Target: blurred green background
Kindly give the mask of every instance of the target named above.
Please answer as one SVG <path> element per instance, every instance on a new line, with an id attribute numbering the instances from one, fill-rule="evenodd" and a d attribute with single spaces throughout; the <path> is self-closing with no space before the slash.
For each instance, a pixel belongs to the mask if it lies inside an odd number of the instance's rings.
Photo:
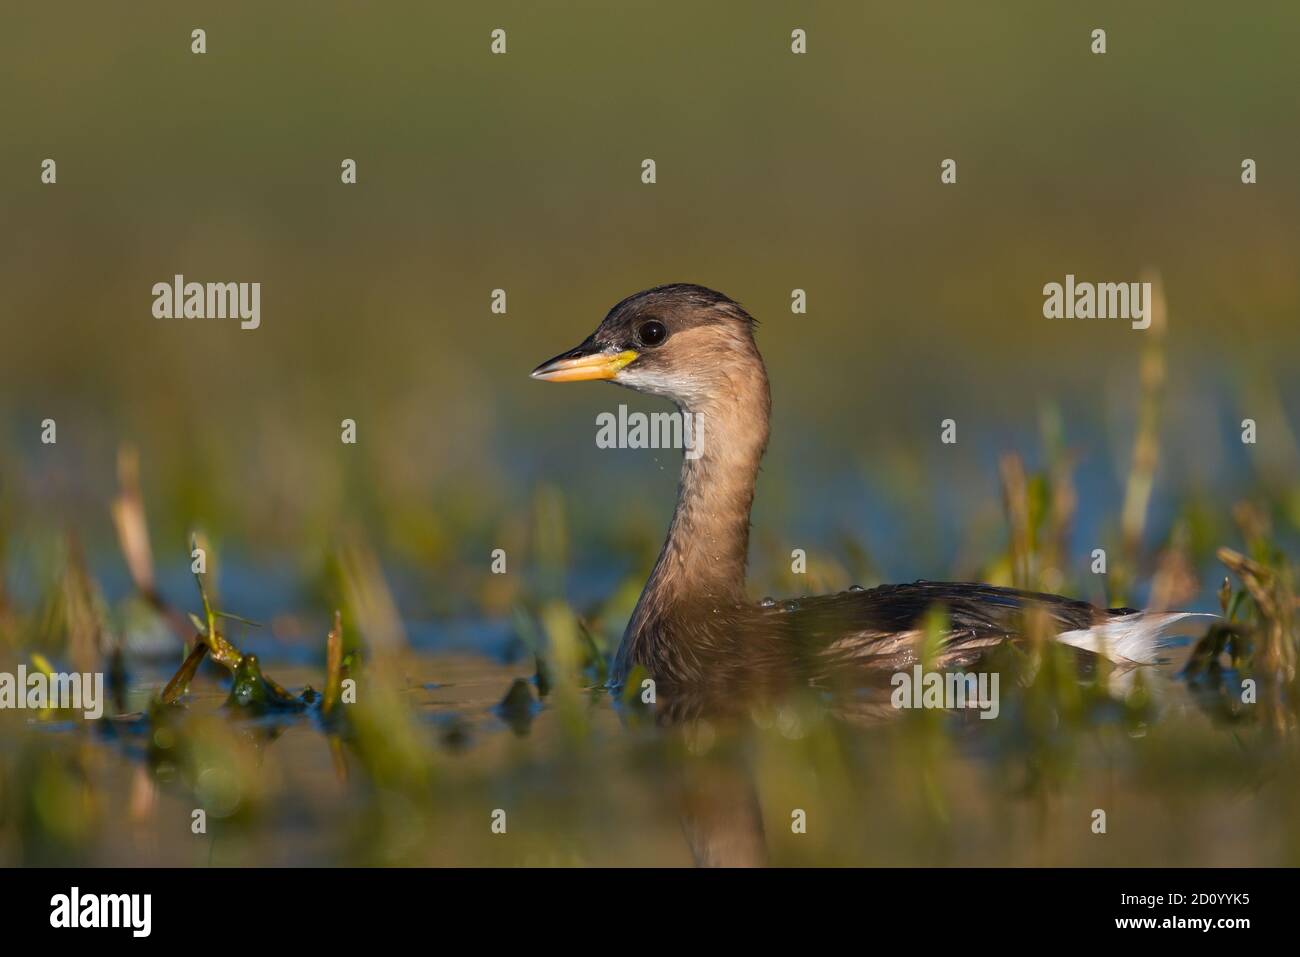
<path id="1" fill-rule="evenodd" d="M 424 565 L 481 554 L 502 535 L 500 515 L 544 478 L 589 505 L 572 518 L 590 536 L 661 534 L 677 474 L 674 456 L 595 449 L 596 412 L 655 403 L 605 386 L 552 389 L 526 379 L 533 364 L 579 341 L 620 297 L 662 281 L 697 281 L 734 295 L 757 316 L 776 401 L 773 436 L 755 526 L 822 541 L 842 526 L 873 535 L 896 575 L 945 572 L 979 514 L 996 530 L 996 455 L 1013 446 L 1032 456 L 1043 409 L 1058 408 L 1080 456 L 1083 531 L 1117 505 L 1132 443 L 1141 334 L 1122 323 L 1051 322 L 1041 317 L 1043 284 L 1071 274 L 1118 282 L 1158 268 L 1170 303 L 1169 384 L 1156 514 L 1178 493 L 1295 474 L 1300 293 L 1300 125 L 1297 121 L 1299 7 L 1278 1 L 1229 17 L 1219 3 L 970 4 L 392 3 L 112 5 L 49 3 L 10 10 L 0 37 L 0 202 L 6 227 L 0 264 L 0 504 L 12 543 L 51 523 L 73 523 L 96 553 L 113 543 L 105 506 L 119 442 L 139 445 L 155 534 L 181 554 L 186 530 L 201 523 L 253 552 L 318 554 L 345 519 L 370 522 L 382 547 Z M 152 318 L 150 286 L 178 272 L 193 280 L 262 282 L 262 328 Z M 1236 425 L 1247 414 L 1262 422 L 1259 446 L 1242 450 Z M 938 420 L 959 419 L 959 446 L 938 445 Z M 959 184 L 940 186 L 939 161 L 958 159 Z M 39 445 L 39 422 L 58 420 L 58 446 Z M 338 442 L 343 417 L 360 424 L 355 448 Z M 790 54 L 791 28 L 808 30 L 808 55 Z M 489 32 L 507 29 L 508 54 L 489 55 Z M 1259 185 L 1240 184 L 1242 158 L 1259 162 Z M 808 315 L 790 314 L 790 290 L 808 290 Z M 38 181 L 43 158 L 58 160 L 58 185 Z M 358 161 L 359 184 L 339 183 L 342 159 Z M 508 315 L 488 311 L 495 287 L 508 291 Z M 1092 28 L 1107 29 L 1108 53 L 1089 52 Z M 658 184 L 639 182 L 644 157 L 658 161 Z M 190 53 L 192 28 L 207 30 L 208 53 Z"/>

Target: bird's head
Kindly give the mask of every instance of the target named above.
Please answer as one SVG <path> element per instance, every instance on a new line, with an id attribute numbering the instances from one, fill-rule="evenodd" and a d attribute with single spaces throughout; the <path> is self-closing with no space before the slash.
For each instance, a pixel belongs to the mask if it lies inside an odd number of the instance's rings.
<path id="1" fill-rule="evenodd" d="M 766 398 L 766 375 L 753 338 L 754 321 L 740 305 L 723 294 L 694 284 L 671 284 L 639 292 L 614 306 L 592 334 L 578 346 L 538 366 L 532 373 L 532 378 L 559 382 L 609 380 L 638 391 L 670 399 L 687 410 L 702 409 L 717 401 L 746 395 L 757 384 Z"/>

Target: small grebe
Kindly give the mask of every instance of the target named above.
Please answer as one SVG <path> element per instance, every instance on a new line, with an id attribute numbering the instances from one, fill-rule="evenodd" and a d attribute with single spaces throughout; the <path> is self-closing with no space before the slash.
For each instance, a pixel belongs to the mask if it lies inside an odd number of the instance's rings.
<path id="1" fill-rule="evenodd" d="M 755 321 L 738 303 L 718 292 L 692 284 L 671 284 L 643 291 L 616 304 L 583 344 L 540 365 L 531 376 L 548 381 L 606 380 L 673 401 L 682 412 L 703 417 L 702 439 L 683 460 L 677 503 L 665 543 L 628 624 L 615 660 L 611 683 L 621 685 L 635 664 L 657 680 L 727 692 L 741 685 L 831 681 L 844 673 L 892 672 L 916 663 L 917 639 L 927 611 L 943 607 L 950 623 L 934 667 L 958 667 L 994 646 L 1023 637 L 1025 612 L 1038 608 L 1057 640 L 1124 664 L 1150 663 L 1158 636 L 1187 614 L 1099 608 L 1084 601 L 975 583 L 917 582 L 779 602 L 752 603 L 745 594 L 745 580 L 751 509 L 759 466 L 769 435 L 770 392 L 765 367 L 753 337 Z"/>

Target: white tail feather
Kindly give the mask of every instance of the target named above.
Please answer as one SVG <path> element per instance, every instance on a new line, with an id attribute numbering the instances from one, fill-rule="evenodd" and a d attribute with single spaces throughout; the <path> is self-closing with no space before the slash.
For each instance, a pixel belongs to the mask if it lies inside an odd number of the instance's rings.
<path id="1" fill-rule="evenodd" d="M 1151 664 L 1155 662 L 1157 649 L 1161 639 L 1172 633 L 1175 625 L 1188 618 L 1214 618 L 1218 616 L 1208 613 L 1180 612 L 1138 612 L 1133 614 L 1113 618 L 1092 628 L 1068 631 L 1058 634 L 1057 639 L 1066 644 L 1101 655 L 1117 663 L 1128 664 Z"/>

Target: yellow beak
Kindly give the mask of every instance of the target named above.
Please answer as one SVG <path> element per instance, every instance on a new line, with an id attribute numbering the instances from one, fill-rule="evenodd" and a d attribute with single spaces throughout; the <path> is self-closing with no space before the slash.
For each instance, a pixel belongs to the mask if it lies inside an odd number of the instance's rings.
<path id="1" fill-rule="evenodd" d="M 530 375 L 534 378 L 547 381 L 564 382 L 613 379 L 618 372 L 639 357 L 639 353 L 633 350 L 618 352 L 587 352 L 582 346 L 554 358 L 538 366 Z"/>

